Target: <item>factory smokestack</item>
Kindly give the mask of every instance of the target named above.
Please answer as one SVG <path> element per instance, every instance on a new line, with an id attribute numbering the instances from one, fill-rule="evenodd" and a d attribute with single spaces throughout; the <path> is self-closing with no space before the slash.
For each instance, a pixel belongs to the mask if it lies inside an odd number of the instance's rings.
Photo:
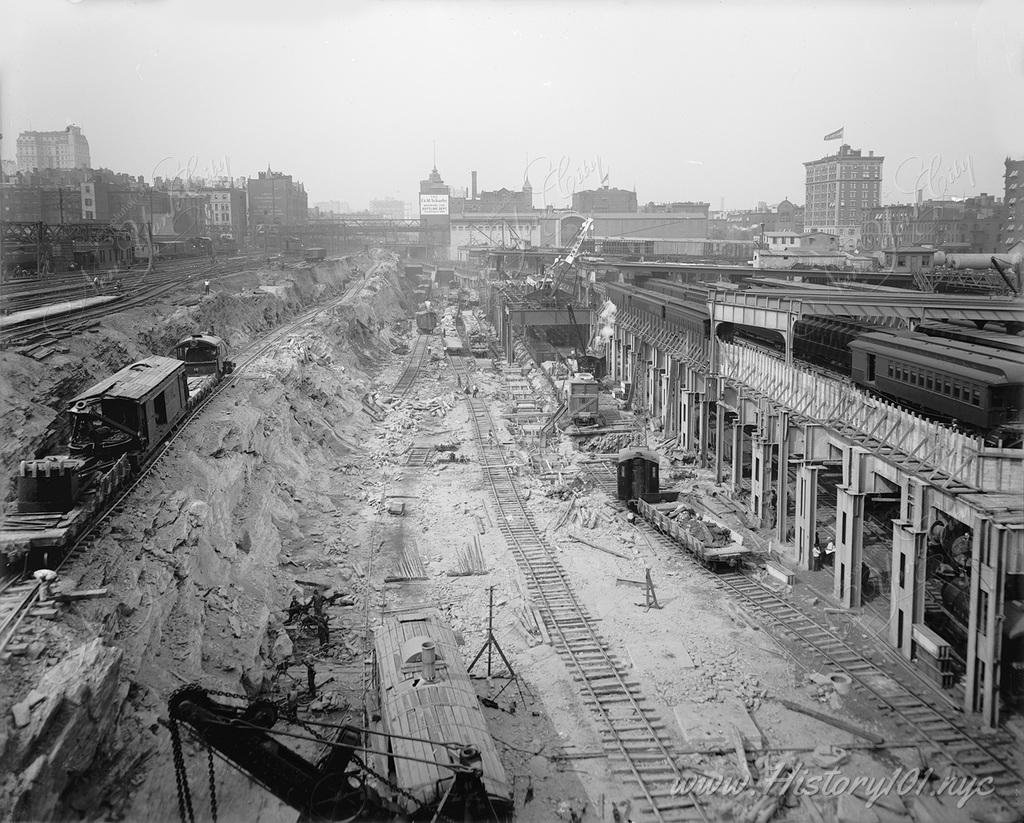
<path id="1" fill-rule="evenodd" d="M 477 200 L 477 172 L 472 170 L 471 175 L 471 200 Z"/>

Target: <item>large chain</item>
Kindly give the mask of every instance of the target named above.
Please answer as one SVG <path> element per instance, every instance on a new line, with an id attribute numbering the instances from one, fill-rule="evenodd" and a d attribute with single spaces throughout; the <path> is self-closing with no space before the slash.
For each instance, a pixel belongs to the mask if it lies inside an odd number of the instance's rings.
<path id="1" fill-rule="evenodd" d="M 172 748 L 179 807 L 179 812 L 181 823 L 195 823 L 192 801 L 182 751 L 180 735 L 177 721 L 171 717 L 169 725 L 172 742 Z"/>
<path id="2" fill-rule="evenodd" d="M 176 721 L 172 718 L 170 723 L 181 818 L 181 823 L 195 823 L 190 791 L 184 766 L 180 737 Z M 395 792 L 413 803 L 417 812 L 426 805 L 418 798 L 376 771 L 357 754 L 352 754 L 352 760 L 358 768 Z M 212 750 L 207 746 L 212 815 L 213 823 L 216 823 L 218 813 L 214 777 Z M 322 735 L 300 719 L 298 724 L 322 743 L 332 747 L 340 745 Z M 250 700 L 247 696 L 221 690 L 209 689 L 202 686 L 207 694 L 243 700 Z M 439 811 L 434 819 L 443 823 L 458 823 Z M 199 684 L 192 684 L 178 688 L 175 692 L 194 687 Z"/>
<path id="3" fill-rule="evenodd" d="M 206 746 L 208 758 L 209 783 L 210 789 L 210 799 L 212 819 L 213 823 L 217 823 L 218 817 L 218 810 L 215 779 L 214 768 L 213 750 L 207 742 Z"/>

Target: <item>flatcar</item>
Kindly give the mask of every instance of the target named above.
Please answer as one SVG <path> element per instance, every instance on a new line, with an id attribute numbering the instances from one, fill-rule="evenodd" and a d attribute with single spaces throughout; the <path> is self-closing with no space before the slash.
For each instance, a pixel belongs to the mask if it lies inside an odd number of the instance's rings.
<path id="1" fill-rule="evenodd" d="M 374 672 L 381 732 L 387 742 L 374 757 L 379 773 L 389 775 L 396 790 L 390 800 L 413 819 L 512 820 L 512 788 L 502 765 L 473 684 L 463 662 L 455 634 L 435 609 L 415 609 L 388 613 L 374 638 Z"/>
<path id="2" fill-rule="evenodd" d="M 908 333 L 885 332 L 863 334 L 850 343 L 852 354 L 852 378 L 857 384 L 934 415 L 958 421 L 973 428 L 987 432 L 1019 424 L 1024 418 L 1024 364 L 1014 355 L 1005 355 L 987 347 L 948 340 L 944 341 Z"/>
<path id="3" fill-rule="evenodd" d="M 106 506 L 120 487 L 151 461 L 166 438 L 212 389 L 223 374 L 230 370 L 230 362 L 223 359 L 226 349 L 218 337 L 198 336 L 203 339 L 196 351 L 213 349 L 221 369 L 189 376 L 186 361 L 164 357 L 149 357 L 130 364 L 70 399 L 66 409 L 70 422 L 70 433 L 65 452 L 20 461 L 17 500 L 9 505 L 0 528 L 0 565 L 36 568 L 56 562 L 80 534 Z M 193 368 L 210 369 L 208 362 L 193 361 Z"/>
<path id="4" fill-rule="evenodd" d="M 713 518 L 698 514 L 679 500 L 680 492 L 660 490 L 659 459 L 657 452 L 634 447 L 621 450 L 617 457 L 617 498 L 627 502 L 628 507 L 654 528 L 663 533 L 708 568 L 736 567 L 748 554 L 741 537 Z"/>
<path id="5" fill-rule="evenodd" d="M 460 336 L 453 335 L 446 335 L 443 337 L 445 353 L 451 356 L 460 356 L 465 354 L 464 344 Z"/>

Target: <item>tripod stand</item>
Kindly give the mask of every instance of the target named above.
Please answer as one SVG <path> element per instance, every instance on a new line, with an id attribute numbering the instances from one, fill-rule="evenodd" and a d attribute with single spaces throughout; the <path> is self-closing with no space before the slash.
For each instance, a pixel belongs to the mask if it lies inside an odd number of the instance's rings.
<path id="1" fill-rule="evenodd" d="M 515 682 L 524 706 L 526 702 L 519 679 L 493 632 L 494 585 L 489 587 L 489 608 L 487 637 L 484 644 L 474 658 L 467 669 L 467 673 L 471 674 L 474 667 L 486 651 L 487 655 L 487 679 L 492 678 L 492 654 L 495 649 L 508 671 L 509 682 L 504 685 L 495 697 L 499 696 L 511 682 Z"/>

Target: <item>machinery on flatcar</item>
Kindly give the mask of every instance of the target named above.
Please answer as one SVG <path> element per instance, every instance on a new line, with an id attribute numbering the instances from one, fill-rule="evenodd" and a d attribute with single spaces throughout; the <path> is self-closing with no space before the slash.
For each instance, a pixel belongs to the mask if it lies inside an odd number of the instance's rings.
<path id="1" fill-rule="evenodd" d="M 70 400 L 68 411 L 71 418 L 71 434 L 68 445 L 70 456 L 108 460 L 127 454 L 135 469 L 144 462 L 152 450 L 178 422 L 186 411 L 189 394 L 184 365 L 180 360 L 162 357 L 150 357 L 133 363 Z"/>
<path id="2" fill-rule="evenodd" d="M 34 568 L 55 562 L 96 517 L 124 484 L 154 458 L 161 444 L 232 368 L 223 340 L 211 335 L 199 335 L 184 339 L 176 349 L 186 354 L 196 352 L 191 365 L 178 358 L 148 357 L 131 364 L 73 397 L 66 406 L 70 431 L 65 452 L 20 461 L 17 500 L 9 505 L 0 528 L 0 564 Z"/>

